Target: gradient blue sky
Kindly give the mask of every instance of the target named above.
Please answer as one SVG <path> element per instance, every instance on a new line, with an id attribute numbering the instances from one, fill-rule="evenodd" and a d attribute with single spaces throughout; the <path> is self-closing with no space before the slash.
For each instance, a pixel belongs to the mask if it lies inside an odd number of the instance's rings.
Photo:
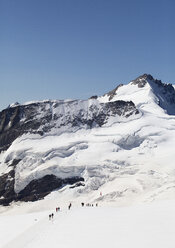
<path id="1" fill-rule="evenodd" d="M 0 90 L 1 94 L 0 101 L 0 109 L 7 107 L 8 104 L 17 101 L 21 103 L 32 100 L 53 99 L 78 98 L 85 99 L 95 94 L 100 95 L 114 88 L 118 83 L 127 83 L 131 80 L 144 73 L 149 73 L 165 82 L 175 83 L 175 1 L 171 0 L 80 0 L 0 0 Z"/>

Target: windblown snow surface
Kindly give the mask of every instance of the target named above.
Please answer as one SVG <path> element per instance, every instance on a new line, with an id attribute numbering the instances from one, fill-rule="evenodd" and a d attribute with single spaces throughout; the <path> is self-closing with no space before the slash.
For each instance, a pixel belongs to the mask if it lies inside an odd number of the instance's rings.
<path id="1" fill-rule="evenodd" d="M 7 151 L 0 154 L 0 173 L 10 170 L 6 162 L 14 159 L 21 159 L 15 170 L 15 192 L 20 192 L 30 181 L 48 174 L 52 174 L 64 178 L 71 176 L 82 176 L 85 180 L 85 186 L 72 188 L 68 185 L 57 191 L 53 192 L 40 201 L 33 203 L 14 203 L 9 207 L 1 207 L 0 223 L 1 247 L 62 247 L 118 247 L 122 248 L 129 247 L 174 248 L 175 240 L 173 228 L 175 224 L 175 204 L 172 200 L 175 195 L 175 167 L 174 163 L 175 131 L 175 115 L 167 115 L 167 109 L 162 108 L 158 105 L 161 96 L 155 95 L 150 82 L 141 88 L 131 83 L 120 87 L 111 101 L 108 95 L 97 98 L 100 103 L 119 100 L 133 101 L 139 111 L 139 116 L 120 119 L 112 118 L 105 126 L 88 129 L 71 130 L 71 132 L 63 132 L 58 135 L 57 130 L 52 129 L 50 133 L 41 136 L 32 134 L 25 134 L 14 141 Z M 53 221 L 48 222 L 48 213 L 60 205 L 63 210 L 55 216 Z M 99 208 L 79 208 L 81 201 L 88 203 L 99 203 Z M 67 207 L 68 202 L 73 202 L 73 209 L 68 212 Z M 151 201 L 157 201 L 154 205 Z M 161 200 L 166 200 L 164 204 Z"/>

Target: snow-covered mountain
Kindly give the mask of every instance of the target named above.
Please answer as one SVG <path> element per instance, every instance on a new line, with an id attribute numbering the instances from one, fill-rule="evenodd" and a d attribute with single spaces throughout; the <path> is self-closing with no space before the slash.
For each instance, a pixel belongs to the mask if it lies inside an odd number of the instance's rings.
<path id="1" fill-rule="evenodd" d="M 97 201 L 113 204 L 128 204 L 137 201 L 151 201 L 156 199 L 172 197 L 175 192 L 175 176 L 174 156 L 175 134 L 175 90 L 171 84 L 165 84 L 149 75 L 145 74 L 125 85 L 121 85 L 103 96 L 99 97 L 93 97 L 87 100 L 52 101 L 34 102 L 23 104 L 13 104 L 0 113 L 0 203 L 5 205 L 15 200 L 32 201 L 40 199 L 44 197 L 54 190 L 51 194 L 60 199 L 69 199 L 88 198 L 90 202 Z"/>

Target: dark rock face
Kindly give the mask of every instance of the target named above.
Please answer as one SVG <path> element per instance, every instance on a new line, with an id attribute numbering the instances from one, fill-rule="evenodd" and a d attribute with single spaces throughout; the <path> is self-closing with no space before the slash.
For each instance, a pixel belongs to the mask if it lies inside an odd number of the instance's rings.
<path id="1" fill-rule="evenodd" d="M 109 100 L 110 102 L 117 93 L 117 91 L 121 86 L 122 88 L 123 84 L 119 84 L 116 88 L 111 91 L 107 93 L 107 96 L 109 96 Z"/>
<path id="2" fill-rule="evenodd" d="M 155 80 L 155 81 L 150 83 L 151 86 L 154 93 L 157 97 L 159 101 L 158 103 L 160 107 L 162 107 L 165 111 L 166 109 L 167 114 L 171 115 L 175 115 L 175 91 L 174 87 L 170 84 L 165 84 L 160 81 L 162 80 Z"/>
<path id="3" fill-rule="evenodd" d="M 17 194 L 14 190 L 14 184 L 15 180 L 14 177 L 15 173 L 14 169 L 8 173 L 1 176 L 0 177 L 0 205 L 4 205 L 5 206 L 9 205 L 12 201 L 34 201 L 42 199 L 47 195 L 54 190 L 58 190 L 59 189 L 65 185 L 69 184 L 70 185 L 75 185 L 71 188 L 82 186 L 84 186 L 83 182 L 85 178 L 79 177 L 75 177 L 62 179 L 57 177 L 54 175 L 47 175 L 41 178 L 36 180 L 32 180 L 24 189 Z"/>
<path id="4" fill-rule="evenodd" d="M 96 95 L 92 96 L 88 99 L 97 99 L 99 97 Z"/>
<path id="5" fill-rule="evenodd" d="M 142 74 L 144 75 L 140 76 L 134 80 L 132 82 L 133 85 L 137 85 L 139 88 L 143 88 L 145 86 L 147 82 L 147 80 L 154 80 L 154 78 L 149 74 Z"/>
<path id="6" fill-rule="evenodd" d="M 10 108 L 8 108 L 0 112 L 0 152 L 7 149 L 16 138 L 27 132 L 34 133 L 37 131 L 40 126 L 46 123 L 51 119 L 51 115 L 49 113 L 43 118 L 38 119 L 36 118 L 37 114 L 37 110 L 38 104 L 29 104 L 31 105 L 22 106 L 18 106 Z M 41 109 L 44 108 L 43 104 L 40 105 Z M 38 133 L 42 134 L 43 133 L 38 131 L 37 133 Z"/>
<path id="7" fill-rule="evenodd" d="M 8 165 L 12 168 L 9 173 L 6 173 L 1 176 L 0 177 L 0 205 L 7 205 L 11 202 L 16 199 L 16 194 L 14 190 L 15 179 L 15 169 L 16 165 L 21 161 L 19 160 L 13 160 L 12 164 Z"/>
<path id="8" fill-rule="evenodd" d="M 0 177 L 0 205 L 7 205 L 14 200 L 15 200 L 16 195 L 15 197 L 14 186 L 14 178 L 15 172 L 16 171 L 12 170 L 10 172 L 1 176 Z"/>
<path id="9" fill-rule="evenodd" d="M 135 107 L 132 102 L 117 101 L 112 103 L 100 103 L 94 99 L 94 104 L 88 106 L 87 101 L 78 101 L 62 102 L 64 101 L 53 102 L 49 101 L 34 103 L 27 105 L 19 105 L 12 107 L 6 109 L 0 112 L 0 152 L 7 149 L 12 143 L 15 139 L 22 135 L 26 133 L 36 133 L 42 135 L 50 131 L 53 127 L 58 129 L 64 126 L 68 128 L 75 127 L 84 128 L 85 125 L 92 129 L 94 124 L 98 126 L 105 124 L 110 116 L 123 115 L 127 112 L 127 116 L 137 112 Z M 81 108 L 78 106 L 85 103 L 86 108 Z"/>
<path id="10" fill-rule="evenodd" d="M 72 186 L 70 186 L 71 189 L 76 187 L 85 186 L 85 184 L 81 182 L 78 182 Z"/>
<path id="11" fill-rule="evenodd" d="M 75 117 L 72 123 L 73 126 L 76 126 L 81 124 L 90 126 L 88 127 L 91 128 L 92 128 L 94 123 L 98 125 L 100 127 L 107 123 L 109 117 L 114 116 L 123 116 L 128 117 L 133 114 L 137 114 L 139 113 L 134 104 L 132 101 L 127 101 L 129 102 L 123 101 L 115 101 L 113 102 L 101 103 L 101 109 L 97 109 L 96 105 L 92 105 L 89 109 L 93 114 L 91 118 L 88 119 L 83 116 L 80 117 L 80 116 Z"/>
<path id="12" fill-rule="evenodd" d="M 118 101 L 110 102 L 106 103 L 106 108 L 111 111 L 110 112 L 111 116 L 117 116 L 115 115 L 123 116 L 121 115 L 128 117 L 133 114 L 137 114 L 139 113 L 135 106 L 135 104 L 131 101 L 126 101 L 128 102 L 120 100 Z"/>
<path id="13" fill-rule="evenodd" d="M 65 185 L 69 184 L 72 185 L 78 182 L 84 181 L 84 178 L 80 177 L 75 177 L 62 179 L 57 177 L 54 175 L 48 175 L 36 180 L 32 180 L 24 189 L 17 194 L 16 200 L 29 201 L 35 201 L 41 199 L 47 195 L 54 190 L 59 189 Z"/>

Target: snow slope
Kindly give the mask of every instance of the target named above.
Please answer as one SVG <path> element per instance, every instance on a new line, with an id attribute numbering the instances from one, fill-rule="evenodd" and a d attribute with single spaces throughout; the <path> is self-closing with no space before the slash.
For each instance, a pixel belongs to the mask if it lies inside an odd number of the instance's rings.
<path id="1" fill-rule="evenodd" d="M 114 248 L 118 247 L 127 248 L 165 248 L 174 248 L 175 238 L 174 234 L 175 216 L 174 211 L 175 205 L 175 201 L 169 201 L 158 204 L 142 205 L 132 207 L 121 208 L 105 207 L 90 207 L 78 208 L 74 207 L 69 211 L 64 208 L 60 212 L 56 213 L 54 219 L 49 221 L 48 216 L 49 212 L 40 212 L 8 215 L 0 216 L 1 248 L 36 248 L 40 247 L 45 248 L 51 247 L 54 248 L 58 247 L 65 248 L 82 248 L 97 247 L 102 248 L 107 247 Z M 25 206 L 22 208 L 26 211 Z"/>

